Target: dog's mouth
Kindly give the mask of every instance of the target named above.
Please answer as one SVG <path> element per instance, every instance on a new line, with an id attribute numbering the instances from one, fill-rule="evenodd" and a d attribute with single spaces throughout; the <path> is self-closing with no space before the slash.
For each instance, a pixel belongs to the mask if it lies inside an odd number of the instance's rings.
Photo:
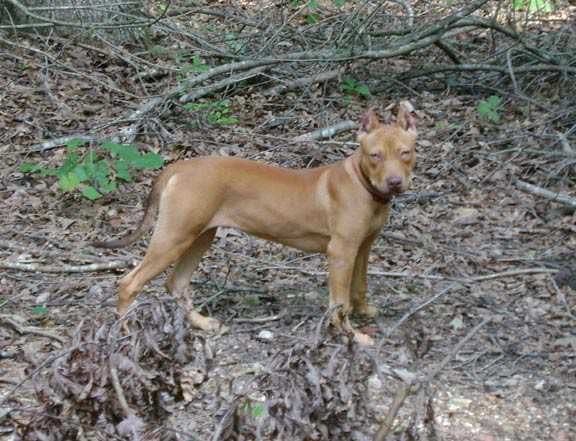
<path id="1" fill-rule="evenodd" d="M 370 181 L 371 186 L 377 193 L 383 197 L 389 197 L 393 196 L 398 195 L 406 191 L 405 184 L 401 183 L 397 185 L 389 185 L 385 183 L 379 185 L 374 183 Z"/>

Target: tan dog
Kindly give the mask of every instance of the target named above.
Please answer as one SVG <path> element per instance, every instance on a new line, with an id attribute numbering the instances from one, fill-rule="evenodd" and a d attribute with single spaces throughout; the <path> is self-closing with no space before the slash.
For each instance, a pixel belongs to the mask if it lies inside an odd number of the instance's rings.
<path id="1" fill-rule="evenodd" d="M 387 220 L 392 196 L 405 191 L 409 186 L 415 161 L 416 130 L 414 120 L 406 106 L 401 104 L 395 125 L 382 125 L 372 110 L 363 117 L 358 136 L 360 148 L 348 158 L 333 164 L 311 169 L 291 170 L 243 159 L 219 157 L 203 157 L 174 163 L 166 168 L 156 180 L 147 202 L 143 221 L 139 228 L 127 237 L 116 241 L 93 243 L 97 247 L 112 248 L 122 247 L 137 240 L 153 223 L 155 213 L 158 209 L 158 219 L 144 261 L 119 281 L 118 314 L 123 315 L 146 283 L 175 262 L 177 266 L 165 285 L 185 309 L 191 324 L 205 330 L 214 330 L 220 326 L 217 320 L 203 316 L 195 310 L 186 293 L 192 274 L 212 242 L 218 227 L 232 227 L 256 236 L 309 252 L 327 253 L 329 266 L 330 305 L 342 305 L 332 320 L 338 328 L 344 324 L 362 344 L 371 344 L 371 337 L 351 329 L 348 319 L 350 311 L 373 317 L 377 310 L 366 302 L 368 256 L 372 243 Z"/>

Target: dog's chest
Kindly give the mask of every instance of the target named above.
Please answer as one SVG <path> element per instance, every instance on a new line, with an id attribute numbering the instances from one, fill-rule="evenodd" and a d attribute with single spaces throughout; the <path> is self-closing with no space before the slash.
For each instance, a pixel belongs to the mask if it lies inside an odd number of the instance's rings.
<path id="1" fill-rule="evenodd" d="M 368 223 L 368 228 L 371 233 L 375 233 L 381 230 L 387 222 L 389 217 L 389 213 L 390 209 L 389 204 L 385 204 L 387 205 L 382 205 L 377 207 L 372 213 L 371 217 Z"/>

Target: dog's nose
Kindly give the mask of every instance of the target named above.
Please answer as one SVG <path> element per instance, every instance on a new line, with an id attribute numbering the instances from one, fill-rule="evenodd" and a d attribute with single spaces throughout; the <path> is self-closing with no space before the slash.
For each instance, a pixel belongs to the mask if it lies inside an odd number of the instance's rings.
<path id="1" fill-rule="evenodd" d="M 400 188 L 402 183 L 402 178 L 399 176 L 391 176 L 386 178 L 386 182 L 388 186 L 391 190 L 396 190 Z"/>

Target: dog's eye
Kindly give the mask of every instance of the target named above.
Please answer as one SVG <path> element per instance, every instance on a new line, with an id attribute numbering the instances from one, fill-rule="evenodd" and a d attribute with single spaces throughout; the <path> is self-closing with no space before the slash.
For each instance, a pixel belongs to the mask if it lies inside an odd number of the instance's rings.
<path id="1" fill-rule="evenodd" d="M 401 159 L 405 161 L 409 160 L 411 157 L 411 151 L 407 150 L 405 150 L 400 153 L 400 155 Z"/>
<path id="2" fill-rule="evenodd" d="M 382 155 L 379 153 L 372 153 L 368 156 L 373 160 L 380 160 L 382 159 Z"/>

